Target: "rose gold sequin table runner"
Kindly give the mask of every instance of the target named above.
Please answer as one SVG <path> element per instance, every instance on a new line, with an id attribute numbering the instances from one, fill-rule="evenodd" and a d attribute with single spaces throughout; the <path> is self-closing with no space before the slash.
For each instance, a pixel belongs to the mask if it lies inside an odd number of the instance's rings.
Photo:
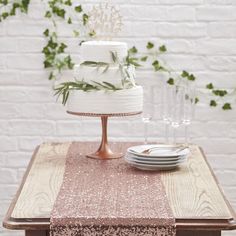
<path id="1" fill-rule="evenodd" d="M 167 199 L 165 191 L 161 181 L 160 173 L 156 172 L 148 172 L 136 170 L 125 163 L 123 159 L 102 161 L 86 158 L 85 155 L 95 148 L 93 143 L 72 143 L 67 154 L 66 165 L 63 182 L 52 212 L 50 222 L 50 232 L 52 236 L 103 235 L 130 235 L 128 236 L 141 235 L 172 236 L 176 235 L 175 221 L 169 205 Z M 120 151 L 124 151 L 134 143 L 119 143 L 114 147 Z"/>

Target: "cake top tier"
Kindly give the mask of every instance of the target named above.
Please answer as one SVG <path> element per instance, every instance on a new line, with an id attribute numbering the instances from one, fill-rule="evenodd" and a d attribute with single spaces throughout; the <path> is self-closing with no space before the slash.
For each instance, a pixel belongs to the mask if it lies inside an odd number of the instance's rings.
<path id="1" fill-rule="evenodd" d="M 127 44 L 123 42 L 105 41 L 89 41 L 83 43 L 81 48 L 82 52 L 82 61 L 91 61 L 98 62 L 113 63 L 111 52 L 117 53 L 118 58 L 121 62 L 127 55 Z"/>

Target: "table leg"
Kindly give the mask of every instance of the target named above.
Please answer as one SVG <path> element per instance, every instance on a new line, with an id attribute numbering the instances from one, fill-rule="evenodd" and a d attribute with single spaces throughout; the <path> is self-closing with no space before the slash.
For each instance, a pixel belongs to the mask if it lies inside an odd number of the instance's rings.
<path id="1" fill-rule="evenodd" d="M 38 230 L 29 230 L 25 231 L 25 236 L 49 236 L 49 231 L 45 230 L 40 231 Z"/>
<path id="2" fill-rule="evenodd" d="M 221 231 L 207 231 L 203 230 L 205 231 L 201 230 L 197 231 L 185 230 L 187 231 L 183 230 L 179 230 L 178 232 L 177 230 L 177 236 L 221 236 Z"/>

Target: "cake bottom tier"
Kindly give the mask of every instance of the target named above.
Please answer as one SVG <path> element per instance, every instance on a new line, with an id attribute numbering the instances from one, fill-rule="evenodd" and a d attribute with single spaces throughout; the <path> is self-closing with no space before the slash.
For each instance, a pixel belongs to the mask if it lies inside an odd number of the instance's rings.
<path id="1" fill-rule="evenodd" d="M 142 111 L 143 107 L 143 90 L 141 86 L 132 87 L 134 88 L 115 91 L 95 91 L 85 92 L 80 90 L 76 90 L 72 91 L 68 99 L 68 103 L 67 112 L 77 113 L 101 114 L 111 114 L 111 115 L 127 113 L 138 113 Z"/>

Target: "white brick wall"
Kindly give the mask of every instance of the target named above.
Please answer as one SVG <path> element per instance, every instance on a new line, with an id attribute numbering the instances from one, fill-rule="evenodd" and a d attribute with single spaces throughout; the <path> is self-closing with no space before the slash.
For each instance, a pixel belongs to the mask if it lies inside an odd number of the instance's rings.
<path id="1" fill-rule="evenodd" d="M 44 70 L 42 65 L 43 57 L 41 53 L 42 48 L 45 43 L 42 33 L 49 23 L 42 18 L 44 8 L 41 1 L 33 0 L 28 16 L 16 16 L 0 24 L 0 148 L 0 219 L 2 218 L 15 192 L 35 146 L 43 141 L 80 140 L 91 140 L 98 139 L 100 130 L 98 120 L 94 119 L 77 118 L 66 114 L 62 105 L 56 103 L 51 90 L 51 82 L 47 81 L 48 73 Z M 148 40 L 167 45 L 168 53 L 162 58 L 169 63 L 174 70 L 179 71 L 185 68 L 197 74 L 199 87 L 203 87 L 206 83 L 211 81 L 218 86 L 229 88 L 236 87 L 236 0 L 113 0 L 119 4 L 124 18 L 125 26 L 118 40 L 125 40 L 131 47 L 134 43 L 143 51 Z M 193 141 L 203 147 L 223 187 L 225 193 L 236 211 L 236 183 L 235 179 L 236 159 L 236 105 L 233 111 L 222 112 L 219 108 L 213 109 L 202 103 L 198 107 L 195 121 L 192 127 Z M 110 126 L 110 136 L 114 139 L 137 139 L 142 140 L 142 134 L 139 130 L 141 122 L 138 118 L 113 119 Z M 150 88 L 151 85 L 157 84 L 162 77 L 148 70 L 142 70 L 138 74 L 138 81 Z M 74 58 L 78 61 L 77 48 L 77 41 L 71 37 L 67 26 L 60 24 L 60 35 L 66 38 L 69 45 L 68 51 L 72 53 Z M 163 140 L 163 127 L 159 120 L 151 124 L 150 134 L 154 140 Z M 0 235 L 22 235 L 22 233 L 5 231 L 1 228 Z M 79 1 L 89 6 L 99 0 Z M 152 100 L 158 100 L 158 94 L 153 94 Z"/>

